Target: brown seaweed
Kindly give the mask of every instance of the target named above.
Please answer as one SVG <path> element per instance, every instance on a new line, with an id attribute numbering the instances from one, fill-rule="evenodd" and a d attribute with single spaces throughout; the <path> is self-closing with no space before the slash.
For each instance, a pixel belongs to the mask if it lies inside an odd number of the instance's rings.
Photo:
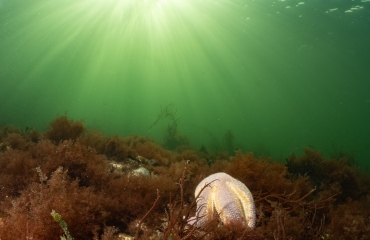
<path id="1" fill-rule="evenodd" d="M 366 239 L 370 234 L 370 212 L 368 208 L 370 201 L 370 177 L 347 162 L 345 157 L 338 160 L 324 158 L 319 152 L 309 149 L 305 149 L 305 155 L 298 157 L 290 155 L 285 165 L 263 157 L 256 157 L 251 153 L 238 152 L 233 156 L 197 151 L 190 149 L 175 152 L 164 149 L 150 139 L 136 136 L 124 137 L 108 137 L 99 132 L 87 132 L 81 121 L 73 121 L 64 116 L 53 120 L 45 133 L 34 131 L 28 133 L 13 127 L 3 127 L 0 131 L 0 239 L 59 239 L 63 232 L 49 214 L 53 209 L 63 217 L 75 239 L 117 239 L 119 232 L 141 239 L 317 239 Z M 248 186 L 254 196 L 257 212 L 257 227 L 252 231 L 226 228 L 217 220 L 205 228 L 199 229 L 188 224 L 190 216 L 194 216 L 197 198 L 194 194 L 195 187 L 201 180 L 209 175 L 220 171 L 228 173 Z M 129 174 L 138 166 L 145 167 L 152 174 L 148 176 Z M 127 171 L 120 172 L 111 170 L 113 163 L 127 166 Z M 211 165 L 209 159 L 213 159 Z"/>

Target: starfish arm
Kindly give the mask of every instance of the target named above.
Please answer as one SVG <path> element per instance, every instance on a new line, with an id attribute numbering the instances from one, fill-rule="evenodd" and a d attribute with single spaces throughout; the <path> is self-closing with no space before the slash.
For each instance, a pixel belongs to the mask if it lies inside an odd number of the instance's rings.
<path id="1" fill-rule="evenodd" d="M 203 181 L 197 187 L 195 192 L 195 196 L 198 196 L 199 192 L 202 191 L 197 200 L 196 218 L 198 219 L 197 226 L 201 226 L 212 220 L 214 215 L 214 206 L 213 208 L 214 196 L 213 189 L 211 185 L 205 187 L 210 181 L 207 182 Z"/>
<path id="2" fill-rule="evenodd" d="M 252 194 L 246 186 L 242 183 L 237 180 L 232 182 L 226 182 L 229 187 L 229 188 L 234 194 L 238 199 L 241 206 L 241 210 L 240 212 L 242 215 L 248 226 L 248 227 L 253 228 L 255 227 L 256 217 L 255 206 Z"/>

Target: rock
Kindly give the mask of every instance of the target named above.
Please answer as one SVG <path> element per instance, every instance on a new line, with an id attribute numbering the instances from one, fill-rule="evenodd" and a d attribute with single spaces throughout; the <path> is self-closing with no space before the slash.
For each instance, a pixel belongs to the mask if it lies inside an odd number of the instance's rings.
<path id="1" fill-rule="evenodd" d="M 140 167 L 132 171 L 131 172 L 132 175 L 137 176 L 141 175 L 146 176 L 150 176 L 150 172 L 145 168 L 144 167 Z"/>

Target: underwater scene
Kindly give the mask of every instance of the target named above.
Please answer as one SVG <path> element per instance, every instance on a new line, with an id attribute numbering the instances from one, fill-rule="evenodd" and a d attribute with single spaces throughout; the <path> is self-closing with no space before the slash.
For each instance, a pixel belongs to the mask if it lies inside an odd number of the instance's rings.
<path id="1" fill-rule="evenodd" d="M 0 0 L 0 240 L 25 239 L 163 239 L 167 240 L 186 239 L 370 239 L 370 25 L 370 0 L 58 0 Z"/>

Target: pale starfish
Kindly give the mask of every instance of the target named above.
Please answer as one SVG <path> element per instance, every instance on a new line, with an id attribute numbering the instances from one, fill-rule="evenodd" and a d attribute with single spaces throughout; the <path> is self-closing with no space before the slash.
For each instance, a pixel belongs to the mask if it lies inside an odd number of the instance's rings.
<path id="1" fill-rule="evenodd" d="M 192 218 L 190 223 L 194 223 L 197 218 L 196 226 L 203 226 L 212 220 L 216 216 L 218 215 L 222 223 L 226 226 L 239 226 L 253 228 L 255 227 L 256 218 L 254 201 L 251 193 L 245 184 L 225 173 L 222 172 L 211 175 L 201 181 L 198 185 L 195 191 L 195 195 L 198 199 L 197 204 L 196 217 Z"/>

